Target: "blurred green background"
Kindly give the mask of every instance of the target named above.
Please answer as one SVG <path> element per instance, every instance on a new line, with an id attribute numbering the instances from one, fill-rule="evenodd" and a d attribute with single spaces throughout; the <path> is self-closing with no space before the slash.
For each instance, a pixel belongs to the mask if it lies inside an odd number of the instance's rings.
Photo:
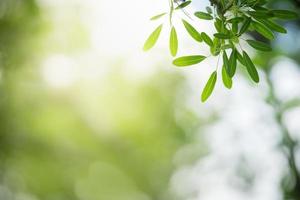
<path id="1" fill-rule="evenodd" d="M 160 52 L 166 51 L 162 46 L 150 55 L 144 55 L 141 51 L 141 44 L 148 30 L 133 29 L 134 25 L 141 25 L 147 23 L 144 16 L 154 12 L 159 6 L 159 1 L 154 2 L 152 7 L 147 7 L 152 2 L 144 1 L 134 1 L 138 7 L 128 6 L 126 2 L 120 2 L 60 0 L 0 0 L 0 200 L 157 200 L 180 199 L 211 199 L 197 196 L 187 197 L 178 194 L 172 185 L 183 188 L 186 183 L 176 181 L 174 174 L 184 166 L 192 166 L 214 152 L 209 147 L 210 140 L 204 139 L 203 134 L 217 121 L 221 121 L 227 101 L 221 106 L 217 102 L 226 97 L 216 96 L 211 104 L 198 106 L 200 100 L 188 83 L 192 78 L 179 70 L 170 68 L 169 58 Z M 288 58 L 297 64 L 299 73 L 300 34 L 299 21 L 285 23 L 289 31 L 288 35 L 279 37 L 272 45 L 275 49 L 274 53 L 257 55 L 256 63 L 261 66 L 261 73 L 265 74 L 265 84 L 256 87 L 267 88 L 261 99 L 266 107 L 274 109 L 270 118 L 274 117 L 278 142 L 276 147 L 287 161 L 281 183 L 276 187 L 279 194 L 276 199 L 300 199 L 299 154 L 297 140 L 300 129 L 290 130 L 285 123 L 284 112 L 299 109 L 300 88 L 292 89 L 296 94 L 290 98 L 281 100 L 276 94 L 277 87 L 271 76 L 275 58 Z M 299 1 L 270 1 L 270 6 L 298 10 Z M 121 17 L 127 15 L 131 19 L 138 18 L 142 12 L 140 19 L 126 29 L 130 21 Z M 241 175 L 246 175 L 242 169 Z M 218 193 L 218 188 L 213 189 Z"/>

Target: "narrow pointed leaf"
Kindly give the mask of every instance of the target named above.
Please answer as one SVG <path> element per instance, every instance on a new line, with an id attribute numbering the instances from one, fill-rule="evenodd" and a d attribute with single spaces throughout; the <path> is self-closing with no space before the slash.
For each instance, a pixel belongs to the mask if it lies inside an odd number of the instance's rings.
<path id="1" fill-rule="evenodd" d="M 184 2 L 175 8 L 175 10 L 182 9 L 188 6 L 191 2 L 192 1 L 186 1 Z"/>
<path id="2" fill-rule="evenodd" d="M 287 10 L 272 10 L 273 15 L 277 18 L 284 19 L 297 19 L 299 17 L 297 13 Z"/>
<path id="3" fill-rule="evenodd" d="M 218 33 L 214 34 L 215 37 L 221 39 L 230 39 L 231 37 L 231 35 L 222 33 Z"/>
<path id="4" fill-rule="evenodd" d="M 175 27 L 172 27 L 170 34 L 170 45 L 169 43 L 170 52 L 172 56 L 176 56 L 177 55 L 178 47 L 178 42 L 177 33 Z"/>
<path id="5" fill-rule="evenodd" d="M 157 15 L 156 15 L 150 18 L 150 20 L 154 21 L 155 20 L 159 19 L 167 14 L 168 13 L 162 13 Z"/>
<path id="6" fill-rule="evenodd" d="M 204 31 L 203 33 L 202 31 L 201 36 L 204 42 L 208 45 L 212 47 L 214 45 L 212 40 Z"/>
<path id="7" fill-rule="evenodd" d="M 256 31 L 266 38 L 270 40 L 273 40 L 275 37 L 272 31 L 264 25 L 261 23 L 253 21 L 252 23 L 254 27 L 255 31 Z"/>
<path id="8" fill-rule="evenodd" d="M 244 66 L 246 66 L 243 56 L 237 51 L 236 50 L 237 60 Z"/>
<path id="9" fill-rule="evenodd" d="M 160 35 L 163 25 L 161 25 L 157 27 L 151 34 L 146 41 L 144 45 L 143 50 L 146 51 L 150 50 L 156 43 Z"/>
<path id="10" fill-rule="evenodd" d="M 213 91 L 214 90 L 217 79 L 217 73 L 216 71 L 212 73 L 202 93 L 201 98 L 202 102 L 204 102 L 209 98 Z"/>
<path id="11" fill-rule="evenodd" d="M 258 83 L 259 81 L 259 76 L 256 68 L 249 56 L 244 50 L 243 52 L 243 57 L 248 73 L 254 82 Z"/>
<path id="12" fill-rule="evenodd" d="M 229 59 L 229 72 L 228 74 L 230 78 L 231 76 L 231 78 L 235 75 L 237 63 L 236 61 L 237 59 L 236 51 L 237 50 L 233 49 Z"/>
<path id="13" fill-rule="evenodd" d="M 259 41 L 251 40 L 246 40 L 249 45 L 254 48 L 261 51 L 270 51 L 273 49 L 270 47 L 271 46 L 267 44 Z"/>
<path id="14" fill-rule="evenodd" d="M 197 12 L 194 14 L 194 15 L 199 18 L 201 19 L 208 20 L 212 20 L 213 18 L 210 14 L 203 12 L 199 12 L 201 11 Z"/>
<path id="15" fill-rule="evenodd" d="M 181 67 L 193 65 L 197 64 L 201 62 L 206 59 L 206 57 L 201 55 L 193 55 L 191 56 L 186 56 L 180 57 L 174 60 L 173 63 L 176 66 Z"/>
<path id="16" fill-rule="evenodd" d="M 229 64 L 229 60 L 226 52 L 225 50 L 223 53 L 223 61 L 224 67 L 228 76 L 230 73 L 230 69 L 228 68 L 230 68 Z"/>
<path id="17" fill-rule="evenodd" d="M 251 21 L 252 21 L 250 17 L 246 19 L 240 30 L 239 35 L 241 35 L 245 33 L 248 29 L 251 23 Z"/>
<path id="18" fill-rule="evenodd" d="M 277 32 L 281 33 L 285 33 L 283 34 L 287 33 L 287 30 L 285 28 L 278 24 L 270 20 L 266 19 L 260 19 L 259 21 L 269 28 L 270 29 Z"/>
<path id="19" fill-rule="evenodd" d="M 222 71 L 222 77 L 223 83 L 226 88 L 231 89 L 232 87 L 232 80 L 228 75 L 226 71 L 225 66 L 223 66 Z"/>
<path id="20" fill-rule="evenodd" d="M 185 28 L 189 34 L 192 38 L 199 42 L 202 42 L 203 41 L 200 33 L 190 24 L 186 21 L 184 20 L 182 20 L 183 23 Z"/>

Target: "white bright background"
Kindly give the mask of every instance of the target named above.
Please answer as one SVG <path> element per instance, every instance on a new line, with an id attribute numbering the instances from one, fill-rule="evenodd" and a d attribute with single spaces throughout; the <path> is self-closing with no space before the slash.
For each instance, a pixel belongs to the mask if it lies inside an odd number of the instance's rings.
<path id="1" fill-rule="evenodd" d="M 170 188 L 174 193 L 186 200 L 240 200 L 244 199 L 269 200 L 281 199 L 280 186 L 280 181 L 287 167 L 285 159 L 277 146 L 280 140 L 279 130 L 273 118 L 273 109 L 264 102 L 267 92 L 267 87 L 263 75 L 261 83 L 257 86 L 240 76 L 237 76 L 234 81 L 236 83 L 231 91 L 225 90 L 220 80 L 213 95 L 205 105 L 200 102 L 200 93 L 209 75 L 215 68 L 217 62 L 215 58 L 210 58 L 204 62 L 194 67 L 178 69 L 170 65 L 163 66 L 165 70 L 178 71 L 186 75 L 191 89 L 190 97 L 187 104 L 202 117 L 216 113 L 221 113 L 220 119 L 206 129 L 205 136 L 210 148 L 210 154 L 200 160 L 196 164 L 189 166 L 179 166 L 170 183 Z M 64 90 L 81 80 L 94 81 L 104 76 L 110 63 L 118 62 L 119 59 L 124 59 L 127 63 L 121 70 L 131 80 L 140 80 L 158 70 L 152 66 L 158 63 L 172 63 L 168 51 L 168 30 L 169 26 L 165 20 L 165 28 L 157 46 L 147 54 L 141 51 L 145 38 L 160 23 L 147 20 L 152 16 L 168 9 L 168 0 L 133 0 L 129 1 L 79 0 L 40 0 L 40 4 L 51 11 L 49 15 L 58 29 L 71 18 L 76 16 L 85 27 L 91 40 L 91 46 L 74 56 L 62 55 L 58 53 L 45 59 L 44 63 L 41 67 L 41 75 L 52 90 Z M 299 66 L 293 61 L 283 57 L 275 61 L 275 68 L 272 74 L 277 94 L 283 100 L 288 100 L 300 96 L 300 77 Z M 180 25 L 178 25 L 180 40 L 180 55 L 191 53 L 209 54 L 202 44 L 197 46 L 187 35 Z M 286 115 L 284 119 L 294 137 L 300 139 L 300 108 Z M 245 173 L 255 177 L 252 187 L 235 173 L 240 169 L 244 169 L 245 165 L 247 169 Z M 208 22 L 195 20 L 191 22 L 199 27 L 199 31 L 213 33 L 212 25 Z M 207 1 L 198 1 L 197 8 L 203 8 Z M 84 68 L 81 63 L 85 63 Z"/>

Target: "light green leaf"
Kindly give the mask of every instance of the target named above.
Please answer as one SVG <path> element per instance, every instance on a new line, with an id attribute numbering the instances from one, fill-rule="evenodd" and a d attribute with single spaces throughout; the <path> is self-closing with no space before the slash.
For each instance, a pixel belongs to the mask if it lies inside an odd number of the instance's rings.
<path id="1" fill-rule="evenodd" d="M 190 24 L 186 21 L 184 20 L 182 20 L 183 23 L 185 28 L 191 37 L 195 39 L 196 41 L 201 42 L 203 41 L 200 33 Z"/>
<path id="2" fill-rule="evenodd" d="M 226 71 L 225 66 L 223 66 L 222 69 L 222 77 L 223 83 L 226 88 L 231 89 L 232 87 L 232 78 L 229 77 Z"/>
<path id="3" fill-rule="evenodd" d="M 175 27 L 172 27 L 171 29 L 170 36 L 170 40 L 169 44 L 170 52 L 172 56 L 176 56 L 177 55 L 178 47 L 178 42 L 177 33 Z"/>
<path id="4" fill-rule="evenodd" d="M 243 57 L 248 73 L 254 82 L 258 83 L 259 81 L 259 76 L 256 68 L 249 56 L 244 50 L 243 52 Z"/>
<path id="5" fill-rule="evenodd" d="M 158 19 L 166 15 L 167 13 L 164 12 L 164 13 L 159 14 L 150 18 L 150 20 L 152 20 L 153 21 Z"/>
<path id="6" fill-rule="evenodd" d="M 160 35 L 163 25 L 162 24 L 156 28 L 151 34 L 146 41 L 144 45 L 143 50 L 146 51 L 150 50 L 156 43 Z"/>
<path id="7" fill-rule="evenodd" d="M 204 31 L 203 33 L 202 31 L 201 36 L 204 42 L 208 45 L 212 47 L 214 45 L 212 40 Z"/>
<path id="8" fill-rule="evenodd" d="M 197 12 L 194 14 L 194 15 L 199 18 L 201 19 L 208 20 L 212 20 L 213 18 L 210 14 L 203 12 L 199 12 L 201 11 Z"/>
<path id="9" fill-rule="evenodd" d="M 174 60 L 173 63 L 175 66 L 182 67 L 198 64 L 199 63 L 206 59 L 206 57 L 201 55 L 193 55 L 189 56 L 186 56 L 180 57 Z"/>
<path id="10" fill-rule="evenodd" d="M 216 71 L 212 73 L 202 93 L 201 98 L 202 102 L 204 102 L 209 98 L 213 91 L 215 87 L 217 79 L 217 73 Z"/>
<path id="11" fill-rule="evenodd" d="M 259 41 L 251 40 L 246 40 L 249 45 L 254 48 L 261 51 L 271 51 L 272 49 L 269 44 L 264 43 Z"/>

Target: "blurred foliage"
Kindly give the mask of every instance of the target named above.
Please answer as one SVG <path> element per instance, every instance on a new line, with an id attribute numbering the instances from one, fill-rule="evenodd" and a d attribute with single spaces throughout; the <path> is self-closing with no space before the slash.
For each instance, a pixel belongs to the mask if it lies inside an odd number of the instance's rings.
<path id="1" fill-rule="evenodd" d="M 177 98 L 178 94 L 182 94 L 183 77 L 165 72 L 157 73 L 138 84 L 128 80 L 122 75 L 113 70 L 94 87 L 80 85 L 76 85 L 66 91 L 56 92 L 51 90 L 40 80 L 37 68 L 45 46 L 43 39 L 47 35 L 44 31 L 43 17 L 37 3 L 33 0 L 1 0 L 0 5 L 0 46 L 1 58 L 0 113 L 0 199 L 11 200 L 33 200 L 37 199 L 50 200 L 80 199 L 99 200 L 169 199 L 168 185 L 171 174 L 175 167 L 173 158 L 178 149 L 184 145 L 192 142 L 192 134 L 197 127 L 198 120 L 194 113 L 187 109 L 182 98 Z M 62 50 L 53 48 L 57 51 L 69 51 L 62 46 Z"/>

